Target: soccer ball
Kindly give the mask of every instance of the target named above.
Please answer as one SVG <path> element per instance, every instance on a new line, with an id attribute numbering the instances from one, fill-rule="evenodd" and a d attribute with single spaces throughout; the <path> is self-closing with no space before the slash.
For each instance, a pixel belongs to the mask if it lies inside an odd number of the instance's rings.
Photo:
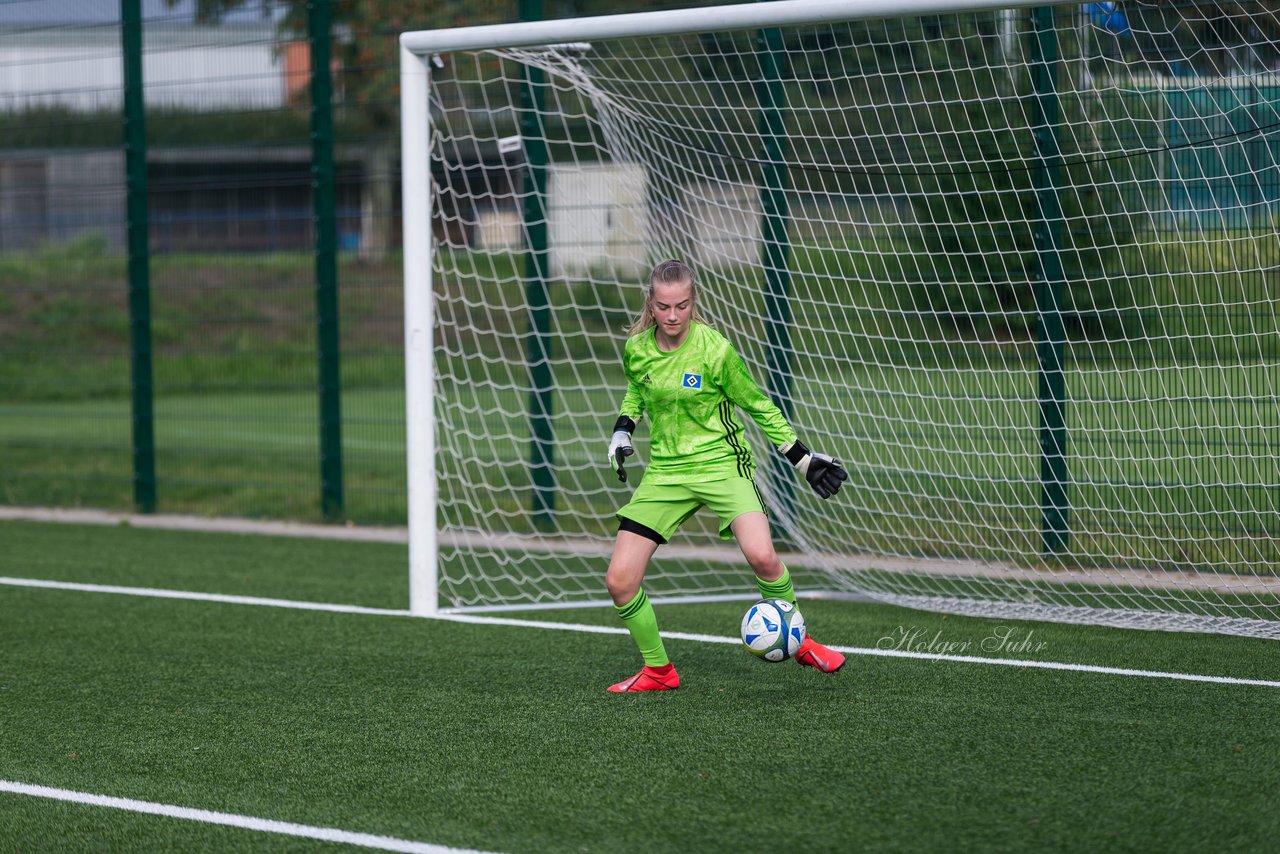
<path id="1" fill-rule="evenodd" d="M 769 598 L 758 601 L 750 606 L 743 618 L 741 625 L 741 637 L 744 644 L 751 653 L 769 662 L 781 662 L 793 656 L 806 638 L 806 630 L 803 616 L 795 605 L 783 599 Z"/>

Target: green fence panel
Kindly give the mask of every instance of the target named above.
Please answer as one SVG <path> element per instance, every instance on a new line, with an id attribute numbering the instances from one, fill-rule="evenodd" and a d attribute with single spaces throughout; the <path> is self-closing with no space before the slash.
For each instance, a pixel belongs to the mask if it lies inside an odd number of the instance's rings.
<path id="1" fill-rule="evenodd" d="M 401 304 L 396 197 L 398 139 L 390 88 L 381 102 L 361 96 L 360 80 L 390 73 L 394 63 L 392 26 L 372 33 L 353 26 L 358 3 L 330 3 L 339 38 L 332 43 L 336 102 L 332 142 L 333 246 L 315 240 L 309 49 L 304 4 L 253 4 L 211 20 L 197 20 L 189 8 L 145 4 L 139 64 L 145 68 L 147 219 L 134 232 L 149 237 L 156 511 L 195 514 L 398 523 L 404 518 Z M 39 50 L 44 58 L 23 75 L 28 90 L 0 104 L 0 189 L 0 503 L 134 509 L 131 433 L 129 295 L 125 151 L 121 141 L 121 50 L 120 4 L 89 4 L 46 21 L 36 3 L 0 13 L 0 50 Z M 322 467 L 321 420 L 338 415 L 332 394 L 342 389 L 341 421 L 323 435 L 341 437 L 340 458 L 330 449 Z M 345 494 L 323 491 L 338 458 L 346 459 Z M 341 291 L 342 324 L 321 321 L 316 304 L 335 306 Z M 317 288 L 317 253 L 331 259 L 333 281 Z M 369 67 L 352 47 L 384 46 Z M 322 366 L 341 374 L 337 385 L 320 377 Z M 334 345 L 317 354 L 318 334 Z"/>
<path id="2" fill-rule="evenodd" d="M 156 507 L 160 512 L 401 524 L 405 515 L 403 361 L 396 38 L 402 30 L 512 19 L 516 3 L 400 4 L 403 16 L 370 15 L 364 2 L 332 0 L 332 121 L 332 177 L 320 170 L 312 132 L 311 57 L 303 2 L 246 3 L 212 20 L 197 20 L 185 5 L 144 4 L 146 158 Z M 1202 532 L 1235 524 L 1243 536 L 1273 537 L 1278 497 L 1273 471 L 1226 497 L 1196 494 L 1194 468 L 1248 457 L 1224 429 L 1203 440 L 1221 444 L 1156 464 L 1138 443 L 1155 432 L 1191 443 L 1196 426 L 1229 416 L 1271 425 L 1275 399 L 1265 396 L 1251 412 L 1224 404 L 1243 387 L 1268 388 L 1266 373 L 1280 358 L 1274 299 L 1280 248 L 1265 240 L 1280 204 L 1280 85 L 1241 86 L 1196 69 L 1159 70 L 1091 100 L 1072 88 L 1085 72 L 1109 74 L 1123 58 L 1091 41 L 1092 65 L 1075 42 L 1078 8 L 1055 6 L 1060 58 L 1063 232 L 1066 415 L 1070 432 L 1071 538 L 1122 519 L 1179 518 L 1195 543 Z M 78 4 L 82 20 L 43 20 L 38 4 L 8 4 L 0 14 L 0 50 L 38 50 L 23 93 L 0 100 L 0 504 L 134 508 L 131 356 L 126 159 L 121 137 L 122 88 L 108 72 L 124 65 L 118 4 Z M 866 405 L 889 408 L 899 397 L 895 378 L 930 362 L 966 365 L 947 311 L 985 319 L 988 306 L 964 306 L 967 281 L 1023 288 L 1035 255 L 1032 176 L 1022 171 L 943 175 L 886 168 L 929 159 L 918 137 L 885 129 L 939 126 L 973 128 L 974 156 L 1019 163 L 1033 147 L 1021 112 L 1032 93 L 1029 77 L 993 74 L 981 61 L 939 99 L 911 72 L 896 77 L 904 91 L 887 91 L 876 76 L 857 77 L 858 110 L 848 110 L 848 134 L 869 147 L 863 169 L 812 176 L 792 170 L 786 179 L 796 288 L 806 265 L 825 265 L 814 222 L 838 209 L 840 192 L 886 199 L 907 223 L 889 236 L 852 224 L 849 234 L 865 253 L 846 253 L 849 277 L 882 286 L 886 305 L 857 315 L 834 299 L 823 310 L 849 332 L 848 344 L 884 370 L 890 392 Z M 963 415 L 1026 460 L 1039 453 L 1035 415 L 1021 387 L 998 388 Z M 965 329 L 1003 381 L 1029 376 L 1036 363 L 1021 292 L 1000 319 L 1008 328 Z M 916 272 L 898 263 L 908 253 L 948 258 L 934 290 L 953 301 L 888 310 Z M 842 152 L 812 150 L 824 132 L 801 100 L 785 113 L 792 159 L 844 162 Z M 959 474 L 896 470 L 886 461 L 884 495 L 934 488 L 921 502 L 944 502 Z M 937 20 L 896 23 L 921 52 L 895 54 L 903 64 L 949 62 L 954 43 L 931 36 Z M 481 218 L 455 198 L 442 206 L 434 227 L 460 246 L 473 239 Z M 481 311 L 464 281 L 448 281 L 451 329 L 482 330 Z M 332 185 L 332 243 L 317 245 L 315 179 Z M 982 201 L 997 192 L 1009 227 L 977 234 L 957 224 L 989 221 Z M 1019 475 L 990 488 L 992 516 L 1021 500 Z M 1154 400 L 1145 422 L 1107 430 L 1127 402 Z M 317 308 L 317 252 L 334 279 L 320 288 L 321 303 L 337 304 L 339 323 L 323 323 Z M 321 405 L 322 366 L 337 372 L 342 406 Z M 972 17 L 973 44 L 995 52 L 1001 32 Z M 341 491 L 324 498 L 324 464 L 341 456 Z M 814 345 L 815 318 L 796 318 L 794 348 Z M 937 245 L 900 246 L 930 216 Z M 468 358 L 463 345 L 446 337 L 438 343 L 445 359 Z M 581 338 L 566 335 L 555 344 L 586 359 Z M 329 336 L 341 360 L 321 358 L 316 339 Z M 341 455 L 323 449 L 321 418 L 337 423 L 328 435 Z M 1220 371 L 1223 341 L 1238 364 Z M 1022 518 L 991 523 L 990 532 L 1023 525 Z M 1252 509 L 1236 514 L 1197 511 L 1216 506 Z M 491 202 L 517 209 L 519 192 Z"/>

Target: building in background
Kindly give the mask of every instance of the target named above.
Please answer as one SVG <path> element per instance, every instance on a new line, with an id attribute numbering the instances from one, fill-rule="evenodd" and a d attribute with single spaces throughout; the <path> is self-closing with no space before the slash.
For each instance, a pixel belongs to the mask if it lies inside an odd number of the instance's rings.
<path id="1" fill-rule="evenodd" d="M 305 134 L 294 140 L 265 143 L 249 138 L 230 144 L 201 142 L 200 119 L 304 112 L 311 67 L 307 42 L 280 37 L 278 24 L 284 8 L 253 3 L 213 24 L 197 22 L 194 1 L 144 0 L 144 95 L 149 114 L 189 115 L 189 139 L 179 144 L 151 145 L 148 156 L 152 241 L 154 251 L 285 250 L 311 246 L 310 149 Z M 0 115 L 52 125 L 42 144 L 16 146 L 0 137 L 0 251 L 25 249 L 97 232 L 113 250 L 124 247 L 125 174 L 119 122 L 123 93 L 119 3 L 43 0 L 0 4 Z M 361 245 L 362 159 L 357 151 L 354 160 L 337 164 L 341 244 L 349 250 Z M 66 126 L 66 145 L 57 141 L 59 123 Z M 76 143 L 84 134 L 98 139 L 98 143 Z"/>

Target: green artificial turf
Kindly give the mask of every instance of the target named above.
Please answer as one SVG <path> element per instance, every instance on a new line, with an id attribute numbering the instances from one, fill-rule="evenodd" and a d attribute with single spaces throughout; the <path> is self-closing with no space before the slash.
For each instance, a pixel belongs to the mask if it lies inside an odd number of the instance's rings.
<path id="1" fill-rule="evenodd" d="M 638 666 L 629 637 L 566 631 L 0 586 L 0 779 L 479 849 L 514 851 L 846 851 L 855 849 L 1254 850 L 1270 847 L 1280 827 L 1273 796 L 1280 787 L 1280 689 L 957 662 L 856 656 L 833 677 L 795 666 L 762 664 L 734 645 L 668 640 L 685 683 L 677 693 L 615 697 L 602 689 Z M 405 607 L 403 547 L 243 536 L 0 522 L 0 575 Z M 853 647 L 890 646 L 903 630 L 969 647 L 964 654 L 1269 679 L 1279 676 L 1274 641 L 956 618 L 865 603 L 803 601 L 806 617 L 825 642 Z M 10 850 L 328 850 L 323 843 L 0 793 L 0 829 Z M 658 606 L 666 630 L 734 635 L 742 603 Z M 617 625 L 608 609 L 575 609 L 516 617 Z M 1016 652 L 980 647 L 1004 629 L 1033 643 Z"/>

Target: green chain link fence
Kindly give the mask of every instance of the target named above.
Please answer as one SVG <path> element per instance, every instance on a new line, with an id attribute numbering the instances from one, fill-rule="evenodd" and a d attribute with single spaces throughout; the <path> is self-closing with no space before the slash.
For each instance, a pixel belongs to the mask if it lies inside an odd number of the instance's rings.
<path id="1" fill-rule="evenodd" d="M 391 0 L 125 0 L 120 5 L 50 2 L 0 5 L 0 59 L 10 87 L 0 91 L 0 503 L 397 524 L 405 517 L 396 36 L 405 29 L 488 22 L 532 14 L 526 5 L 488 0 L 428 4 Z M 1107 335 L 1130 344 L 1128 358 L 1197 363 L 1210 356 L 1216 339 L 1256 348 L 1257 364 L 1280 359 L 1271 297 L 1280 248 L 1257 237 L 1271 234 L 1280 192 L 1280 84 L 1232 89 L 1227 74 L 1177 93 L 1135 89 L 1124 96 L 1135 103 L 1092 106 L 1098 115 L 1069 115 L 1123 135 L 1115 117 L 1159 114 L 1169 152 L 1105 166 L 1113 182 L 1101 205 L 1119 223 L 1127 210 L 1164 208 L 1166 243 L 1157 228 L 1149 238 L 1121 242 L 1151 248 L 1153 264 L 1169 264 L 1170 304 L 1214 307 L 1175 316 L 1141 300 L 1090 303 L 1091 295 L 1071 295 L 1078 327 L 1068 331 L 1085 338 L 1106 326 Z M 1253 277 L 1232 283 L 1237 297 L 1196 299 L 1196 289 L 1222 287 L 1213 246 L 1234 256 L 1227 265 Z M 1085 468 L 1073 502 L 1106 507 L 1108 490 L 1119 488 Z M 1250 60 L 1279 66 L 1276 34 L 1239 34 L 1252 41 Z M 637 11 L 663 4 L 563 3 L 547 13 Z M 1139 338 L 1174 342 L 1175 352 L 1134 354 Z M 1189 419 L 1199 399 L 1219 399 L 1234 394 L 1228 386 L 1188 394 Z M 1225 43 L 1201 55 L 1205 63 L 1241 56 Z M 1214 234 L 1193 246 L 1177 245 L 1176 233 Z M 1214 148 L 1178 147 L 1180 140 L 1227 140 Z M 1071 349 L 1067 362 L 1096 358 L 1090 346 Z M 142 75 L 131 111 L 128 67 Z M 1077 448 L 1083 458 L 1104 460 L 1106 448 Z M 1095 69 L 1102 73 L 1111 57 L 1097 53 Z M 1054 7 L 1060 17 L 1079 13 L 1075 6 Z M 1158 57 L 1164 46 L 1132 48 Z M 1125 282 L 1109 283 L 1118 300 Z"/>
<path id="2" fill-rule="evenodd" d="M 394 89 L 377 81 L 395 75 L 395 39 L 404 27 L 432 25 L 432 17 L 362 21 L 357 2 L 191 3 L 125 1 L 120 4 L 41 3 L 0 8 L 0 59 L 20 82 L 0 106 L 0 502 L 11 505 L 72 506 L 221 515 L 400 523 L 405 511 L 398 139 Z M 142 78 L 141 90 L 130 93 L 129 69 Z"/>

